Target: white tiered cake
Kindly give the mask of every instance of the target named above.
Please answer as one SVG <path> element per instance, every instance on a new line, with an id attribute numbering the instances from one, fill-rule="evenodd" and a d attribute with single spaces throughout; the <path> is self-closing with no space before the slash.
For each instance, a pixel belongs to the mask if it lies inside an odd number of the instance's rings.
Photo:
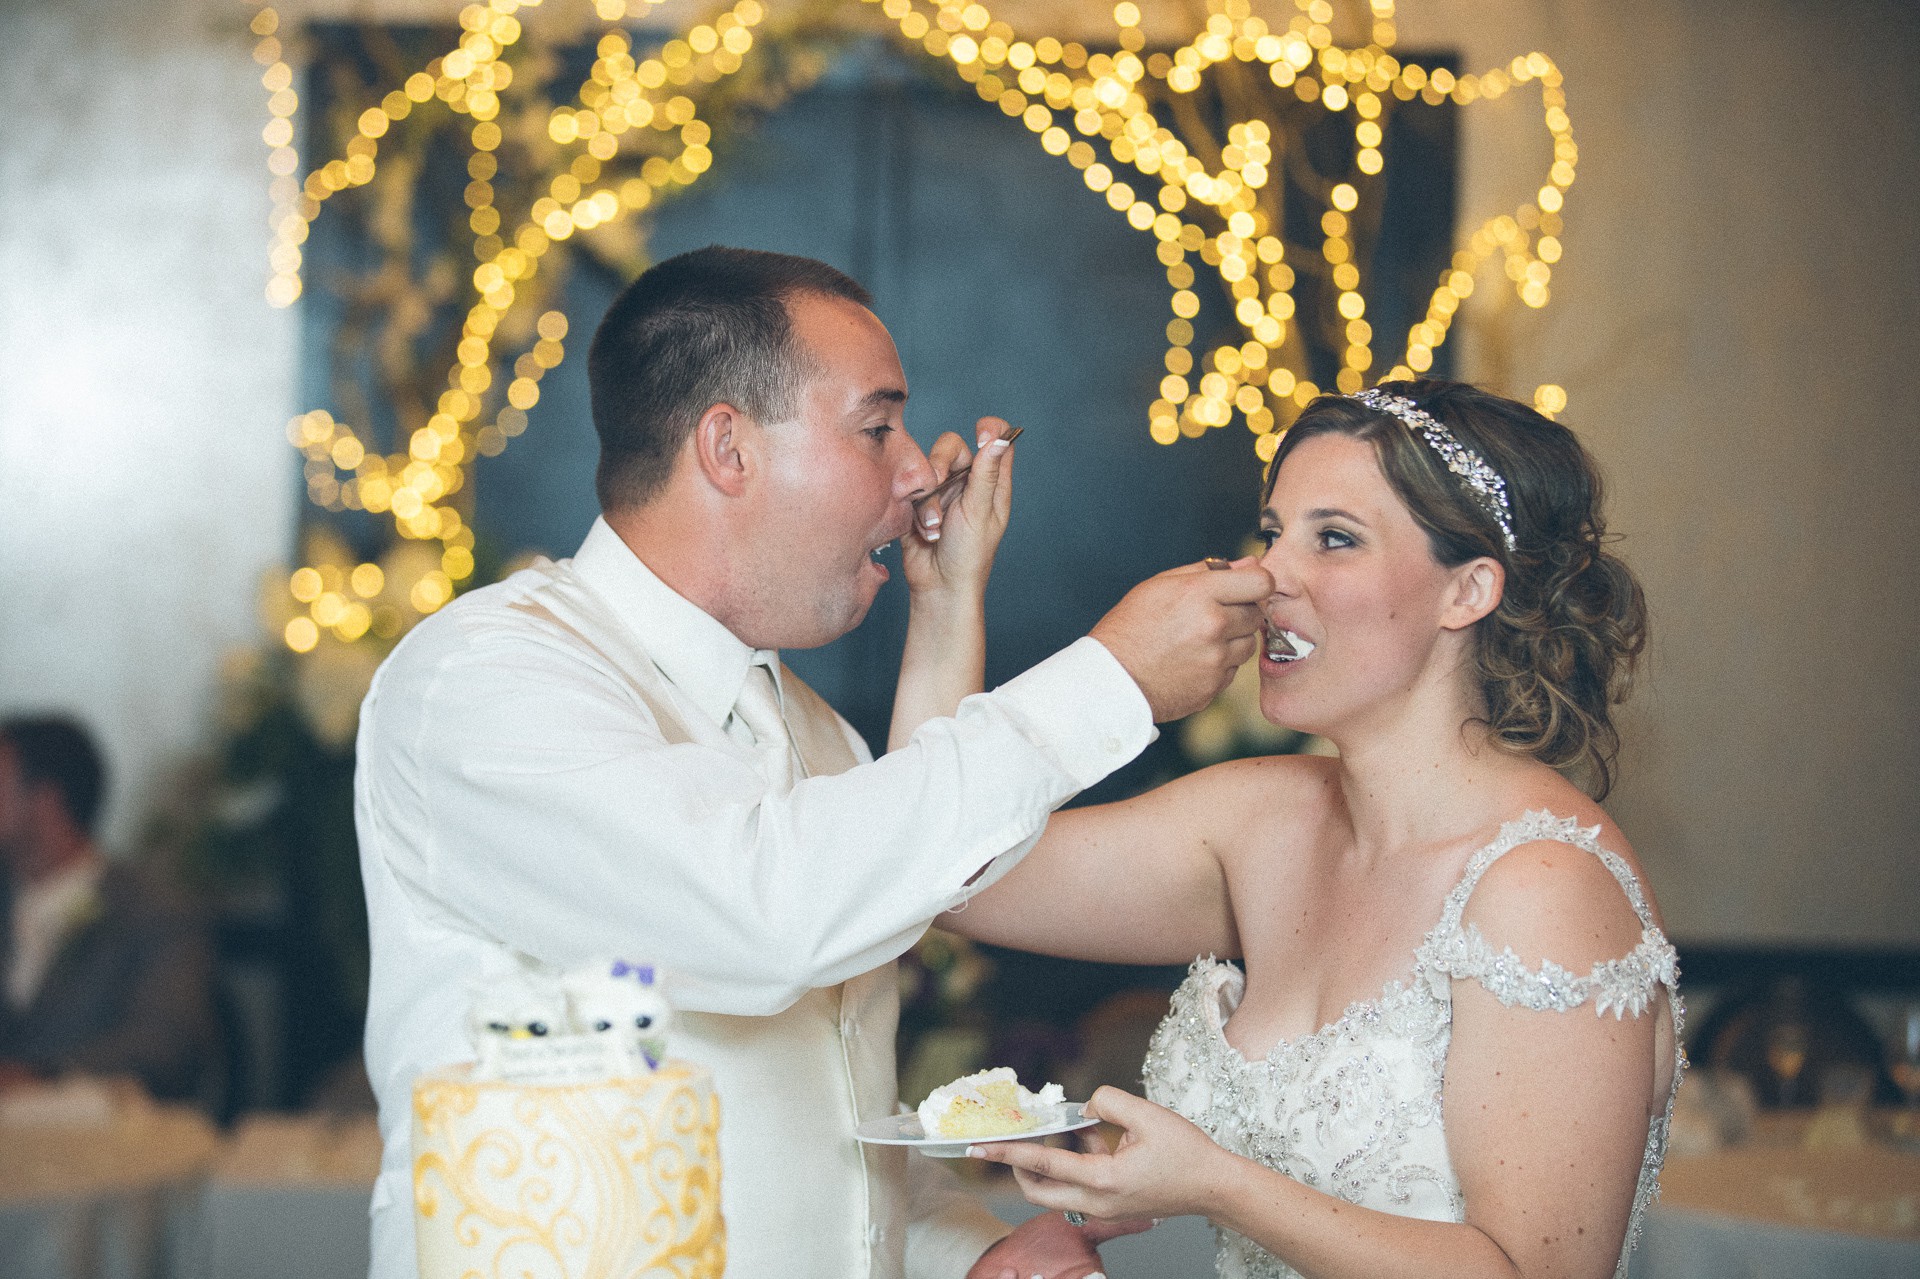
<path id="1" fill-rule="evenodd" d="M 691 1063 L 662 1059 L 667 1010 L 654 988 L 651 970 L 616 962 L 551 983 L 529 975 L 483 992 L 473 1016 L 479 1061 L 427 1074 L 414 1086 L 413 1169 L 417 1245 L 421 1279 L 511 1275 L 556 1279 L 720 1279 L 726 1265 L 718 1147 L 719 1104 L 708 1071 Z"/>

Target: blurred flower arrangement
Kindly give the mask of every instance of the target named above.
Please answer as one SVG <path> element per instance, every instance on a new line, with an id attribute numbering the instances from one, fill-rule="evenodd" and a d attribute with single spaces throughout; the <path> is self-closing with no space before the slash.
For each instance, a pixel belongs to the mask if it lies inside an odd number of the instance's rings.
<path id="1" fill-rule="evenodd" d="M 900 1016 L 898 1043 L 901 1075 L 900 1096 L 913 1105 L 935 1087 L 983 1066 L 989 1047 L 988 1018 L 976 997 L 993 974 L 992 962 L 968 939 L 935 927 L 899 960 Z"/>

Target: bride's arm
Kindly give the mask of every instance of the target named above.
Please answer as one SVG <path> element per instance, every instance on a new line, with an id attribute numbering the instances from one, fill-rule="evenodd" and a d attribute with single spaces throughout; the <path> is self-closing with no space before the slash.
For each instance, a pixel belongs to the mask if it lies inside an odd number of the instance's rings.
<path id="1" fill-rule="evenodd" d="M 1238 956 L 1241 947 L 1232 908 L 1232 880 L 1243 873 L 1272 880 L 1290 875 L 1290 846 L 1310 839 L 1325 799 L 1328 762 L 1311 756 L 1235 760 L 1187 775 L 1126 801 L 1054 813 L 1034 850 L 1004 878 L 939 920 L 939 926 L 981 941 L 1073 958 L 1126 963 L 1187 963 L 1197 955 Z"/>
<path id="2" fill-rule="evenodd" d="M 888 750 L 899 749 L 926 720 L 952 715 L 964 697 L 983 690 L 985 655 L 984 595 L 994 555 L 1010 517 L 1012 457 L 1003 438 L 1009 427 L 1002 419 L 987 417 L 977 423 L 979 453 L 960 497 L 943 513 L 931 511 L 937 522 L 929 529 L 924 511 L 901 543 L 904 571 L 910 591 L 909 623 L 890 728 Z M 959 438 L 949 432 L 937 441 L 930 455 L 937 479 L 971 459 Z"/>
<path id="3" fill-rule="evenodd" d="M 977 1157 L 1013 1166 L 1021 1190 L 1034 1204 L 1104 1218 L 1199 1215 L 1248 1237 L 1311 1279 L 1428 1279 L 1434 1276 L 1512 1279 L 1522 1275 L 1491 1236 L 1473 1226 L 1403 1217 L 1355 1206 L 1219 1146 L 1200 1129 L 1170 1110 L 1118 1089 L 1102 1086 L 1086 1105 L 1086 1112 L 1123 1129 L 1122 1139 L 1111 1155 L 1084 1155 L 1031 1143 L 1003 1142 L 972 1148 Z"/>
<path id="4" fill-rule="evenodd" d="M 982 1157 L 1013 1165 L 1034 1203 L 1106 1217 L 1200 1214 L 1253 1240 L 1304 1274 L 1328 1279 L 1445 1275 L 1514 1277 L 1611 1275 L 1622 1247 L 1650 1119 L 1666 1097 L 1657 1060 L 1671 1060 L 1659 1003 L 1637 1015 L 1597 1017 L 1592 1000 L 1561 1013 L 1507 1006 L 1472 981 L 1454 980 L 1452 1040 L 1445 1075 L 1444 1118 L 1447 1145 L 1466 1206 L 1465 1223 L 1435 1223 L 1358 1207 L 1221 1148 L 1187 1120 L 1151 1102 L 1107 1088 L 1094 1094 L 1093 1111 L 1126 1131 L 1120 1146 L 1110 1155 L 1080 1155 L 1024 1143 L 983 1146 Z M 1556 845 L 1521 848 L 1494 865 L 1473 899 L 1467 918 L 1533 966 L 1546 955 L 1576 972 L 1628 953 L 1640 939 L 1640 926 L 1606 869 L 1584 852 Z"/>
<path id="5" fill-rule="evenodd" d="M 1008 876 L 938 922 L 968 937 L 1046 953 L 1136 963 L 1186 962 L 1199 953 L 1238 954 L 1216 828 L 1219 796 L 1241 793 L 1243 779 L 1230 764 L 1125 803 L 1055 814 L 1037 847 Z M 889 750 L 901 749 L 927 719 L 952 715 L 965 697 L 982 690 L 984 679 L 984 595 L 993 556 L 1010 516 L 1011 461 L 1004 420 L 983 417 L 978 424 L 979 451 L 964 490 L 932 536 L 921 523 L 901 541 L 910 595 L 909 626 L 889 734 Z M 929 457 L 937 478 L 970 461 L 963 443 L 950 433 L 937 441 Z"/>

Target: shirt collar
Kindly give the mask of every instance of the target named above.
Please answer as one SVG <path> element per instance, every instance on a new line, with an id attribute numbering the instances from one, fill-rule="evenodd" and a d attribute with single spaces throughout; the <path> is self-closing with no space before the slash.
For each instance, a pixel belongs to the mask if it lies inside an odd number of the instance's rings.
<path id="1" fill-rule="evenodd" d="M 82 909 L 97 892 L 105 869 L 105 861 L 97 856 L 86 856 L 75 860 L 37 881 L 17 889 L 17 913 L 43 917 L 50 923 Z"/>
<path id="2" fill-rule="evenodd" d="M 600 516 L 596 520 L 571 562 L 578 579 L 608 604 L 623 625 L 639 639 L 651 659 L 671 683 L 718 723 L 724 723 L 737 701 L 751 664 L 767 664 L 779 688 L 780 666 L 777 650 L 753 649 L 706 612 L 664 583 Z"/>

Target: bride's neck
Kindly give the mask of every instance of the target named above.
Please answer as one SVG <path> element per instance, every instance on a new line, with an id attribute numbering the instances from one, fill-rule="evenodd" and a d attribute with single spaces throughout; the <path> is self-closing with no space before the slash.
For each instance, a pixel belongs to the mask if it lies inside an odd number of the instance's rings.
<path id="1" fill-rule="evenodd" d="M 1400 725 L 1397 730 L 1357 735 L 1339 743 L 1342 795 L 1356 840 L 1361 849 L 1383 854 L 1466 838 L 1486 826 L 1489 807 L 1501 804 L 1499 797 L 1530 764 L 1494 747 L 1484 728 L 1463 715 L 1449 715 L 1428 723 Z"/>

